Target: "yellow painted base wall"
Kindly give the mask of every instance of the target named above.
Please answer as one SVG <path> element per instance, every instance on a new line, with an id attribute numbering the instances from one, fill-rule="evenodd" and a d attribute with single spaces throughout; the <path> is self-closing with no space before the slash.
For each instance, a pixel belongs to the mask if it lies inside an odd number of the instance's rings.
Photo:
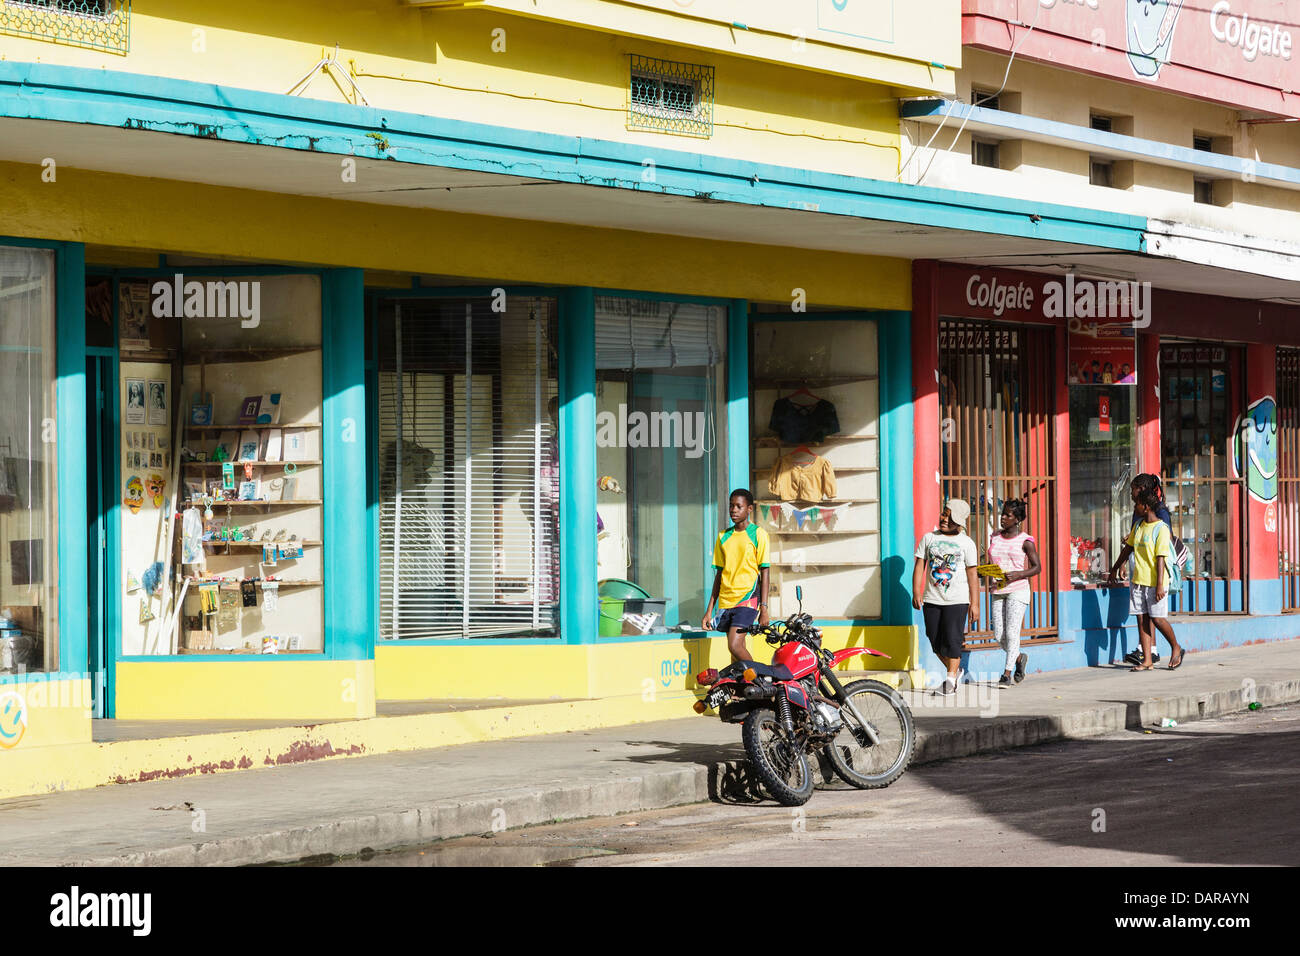
<path id="1" fill-rule="evenodd" d="M 730 660 L 724 637 L 720 635 L 582 645 L 378 645 L 375 662 L 375 694 L 379 700 L 473 699 L 547 700 L 639 696 L 650 701 L 661 694 L 696 691 L 694 675 L 705 668 L 725 666 Z M 824 644 L 830 648 L 870 646 L 891 656 L 887 658 L 856 656 L 843 663 L 840 669 L 906 673 L 920 685 L 916 628 L 855 625 L 824 628 Z M 770 661 L 773 649 L 751 637 L 749 650 L 756 660 Z"/>
<path id="2" fill-rule="evenodd" d="M 0 684 L 0 777 L 6 773 L 6 760 L 9 756 L 36 748 L 89 742 L 91 738 L 91 684 L 87 678 L 33 679 Z"/>
<path id="3" fill-rule="evenodd" d="M 119 662 L 116 671 L 116 715 L 118 719 L 257 719 L 322 720 L 372 717 L 375 713 L 374 663 L 370 661 L 278 661 L 195 661 Z"/>

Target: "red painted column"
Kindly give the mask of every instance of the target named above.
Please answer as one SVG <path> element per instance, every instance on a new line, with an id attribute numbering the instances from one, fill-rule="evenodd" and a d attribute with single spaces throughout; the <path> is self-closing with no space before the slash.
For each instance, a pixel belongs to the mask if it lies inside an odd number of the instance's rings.
<path id="1" fill-rule="evenodd" d="M 1278 578 L 1279 537 L 1278 533 L 1277 472 L 1276 348 L 1268 345 L 1248 345 L 1245 350 L 1246 416 L 1236 437 L 1240 447 L 1248 451 L 1253 447 L 1255 451 L 1254 461 L 1247 465 L 1247 552 L 1250 581 L 1274 580 Z M 1247 447 L 1245 429 L 1253 431 L 1249 439 L 1252 444 Z M 1266 479 L 1270 465 L 1274 476 L 1271 482 Z M 1263 430 L 1259 428 L 1261 421 L 1266 422 Z M 1267 460 L 1271 449 L 1272 461 Z"/>
<path id="2" fill-rule="evenodd" d="M 914 527 L 917 541 L 934 528 L 940 507 L 940 416 L 938 386 L 938 347 L 939 327 L 937 285 L 939 276 L 937 262 L 918 260 L 913 265 L 912 342 L 912 375 L 914 431 L 913 505 Z"/>
<path id="3" fill-rule="evenodd" d="M 1162 475 L 1162 456 L 1160 422 L 1159 335 L 1138 332 L 1137 339 L 1138 390 L 1137 413 L 1137 472 Z"/>
<path id="4" fill-rule="evenodd" d="M 1055 387 L 1055 409 L 1053 431 L 1053 461 L 1056 489 L 1056 515 L 1055 556 L 1057 573 L 1056 590 L 1068 593 L 1072 588 L 1070 570 L 1070 489 L 1069 392 L 1067 366 L 1069 353 L 1067 328 L 1059 324 L 1054 331 L 1055 357 L 1054 367 Z"/>

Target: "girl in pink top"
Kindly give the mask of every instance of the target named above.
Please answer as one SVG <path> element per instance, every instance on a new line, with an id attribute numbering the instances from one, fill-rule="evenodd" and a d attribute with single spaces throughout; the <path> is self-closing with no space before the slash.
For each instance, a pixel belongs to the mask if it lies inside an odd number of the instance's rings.
<path id="1" fill-rule="evenodd" d="M 1024 680 L 1028 656 L 1020 652 L 1020 630 L 1032 594 L 1028 579 L 1039 574 L 1041 567 L 1033 536 L 1023 531 L 1022 525 L 1026 515 L 1025 501 L 1014 499 L 1004 503 L 1000 518 L 1000 531 L 991 534 L 987 550 L 987 562 L 998 565 L 1006 574 L 1005 579 L 990 580 L 989 587 L 1002 583 L 992 592 L 992 618 L 994 633 L 1006 654 L 1005 670 L 999 682 L 999 686 L 1011 686 Z"/>

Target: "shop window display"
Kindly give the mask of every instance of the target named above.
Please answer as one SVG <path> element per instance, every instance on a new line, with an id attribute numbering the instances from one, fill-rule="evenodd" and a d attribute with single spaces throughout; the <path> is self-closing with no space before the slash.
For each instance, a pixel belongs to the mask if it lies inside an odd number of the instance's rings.
<path id="1" fill-rule="evenodd" d="M 1136 391 L 1131 385 L 1070 384 L 1070 575 L 1074 588 L 1097 587 L 1106 581 L 1109 569 L 1131 527 L 1133 508 L 1129 487 L 1135 475 L 1136 431 Z"/>
<path id="2" fill-rule="evenodd" d="M 319 653 L 323 650 L 322 393 L 320 281 L 314 276 L 253 277 L 229 275 L 119 281 L 121 507 L 122 655 Z"/>
<path id="3" fill-rule="evenodd" d="M 558 630 L 559 574 L 559 465 L 555 299 L 511 295 L 498 312 L 490 298 L 393 299 L 380 304 L 377 321 L 380 536 L 380 638 L 389 640 L 553 636 Z"/>
<path id="4" fill-rule="evenodd" d="M 771 615 L 776 618 L 795 608 L 794 587 L 803 585 L 806 604 L 822 617 L 877 618 L 882 614 L 879 482 L 879 382 L 877 328 L 872 321 L 809 320 L 755 321 L 752 334 L 752 433 L 754 440 L 752 489 L 756 497 L 756 519 L 770 534 L 772 578 Z"/>
<path id="5" fill-rule="evenodd" d="M 53 253 L 43 250 L 0 246 L 0 413 L 0 676 L 58 669 L 57 614 L 56 459 L 55 406 L 55 306 Z"/>
<path id="6" fill-rule="evenodd" d="M 726 316 L 724 308 L 691 303 L 613 296 L 596 296 L 597 506 L 598 578 L 603 582 L 600 627 L 603 635 L 656 633 L 685 624 L 697 628 L 709 596 L 713 540 L 725 522 L 726 500 L 723 330 Z M 623 598 L 633 594 L 636 611 Z M 632 582 L 640 592 L 628 589 L 622 582 Z"/>

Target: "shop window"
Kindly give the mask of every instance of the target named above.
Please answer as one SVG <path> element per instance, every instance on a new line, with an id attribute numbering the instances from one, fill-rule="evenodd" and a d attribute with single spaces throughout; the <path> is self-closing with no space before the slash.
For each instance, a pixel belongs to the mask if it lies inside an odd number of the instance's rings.
<path id="1" fill-rule="evenodd" d="M 939 325 L 939 374 L 941 499 L 964 498 L 972 508 L 968 531 L 983 554 L 1004 502 L 1014 497 L 1027 501 L 1026 531 L 1036 538 L 1044 570 L 1031 581 L 1033 595 L 1022 634 L 1030 641 L 1052 641 L 1058 633 L 1055 585 L 1055 478 L 1053 461 L 1055 408 L 1054 338 L 1052 329 L 944 318 Z M 967 634 L 967 646 L 977 648 L 991 644 L 994 634 L 987 629 Z M 987 605 L 982 619 L 986 628 L 992 617 Z M 924 517 L 937 523 L 938 515 Z"/>
<path id="2" fill-rule="evenodd" d="M 0 32 L 46 40 L 52 42 L 125 54 L 129 51 L 129 38 L 131 5 L 130 0 L 9 0 L 0 4 Z"/>
<path id="3" fill-rule="evenodd" d="M 1096 587 L 1106 581 L 1110 566 L 1131 526 L 1133 506 L 1129 487 L 1136 473 L 1136 390 L 1133 384 L 1071 383 L 1069 387 L 1070 409 L 1070 578 L 1074 588 Z"/>
<path id="4" fill-rule="evenodd" d="M 878 343 L 876 322 L 865 320 L 810 320 L 763 320 L 754 322 L 752 334 L 753 491 L 757 500 L 758 522 L 769 532 L 771 544 L 771 616 L 777 618 L 796 610 L 795 587 L 802 584 L 805 604 L 818 618 L 873 619 L 882 615 Z M 789 479 L 792 474 L 816 474 L 816 482 L 796 484 Z"/>
<path id="5" fill-rule="evenodd" d="M 727 518 L 723 332 L 726 314 L 722 307 L 615 296 L 596 296 L 597 467 L 602 487 L 596 491 L 598 578 L 629 580 L 651 597 L 644 613 L 661 614 L 663 618 L 619 621 L 602 612 L 603 633 L 639 633 L 644 627 L 653 632 L 685 623 L 698 628 L 709 596 L 713 540 Z"/>
<path id="6" fill-rule="evenodd" d="M 1284 348 L 1277 351 L 1278 475 L 1277 509 L 1279 558 L 1279 576 L 1283 585 L 1283 610 L 1290 612 L 1300 610 L 1300 349 Z"/>
<path id="7" fill-rule="evenodd" d="M 632 54 L 629 87 L 628 128 L 706 137 L 711 136 L 713 129 L 714 69 L 710 66 L 670 61 Z"/>
<path id="8" fill-rule="evenodd" d="M 120 348 L 119 383 L 121 650 L 122 655 L 319 653 L 323 650 L 322 391 L 320 280 L 314 276 L 251 276 L 236 273 L 118 280 L 115 301 Z"/>
<path id="9" fill-rule="evenodd" d="M 1244 481 L 1233 464 L 1235 427 L 1242 410 L 1240 391 L 1241 349 L 1220 345 L 1184 342 L 1161 345 L 1161 433 L 1165 493 L 1175 533 L 1184 540 L 1195 564 L 1191 573 L 1185 576 L 1182 590 L 1172 609 L 1182 613 L 1240 613 L 1245 611 L 1244 508 Z"/>
<path id="10" fill-rule="evenodd" d="M 380 521 L 380 638 L 390 639 L 552 636 L 558 632 L 559 572 L 559 510 L 555 300 L 511 295 L 499 313 L 490 299 L 400 299 L 381 304 L 378 325 L 378 433 Z"/>
<path id="11" fill-rule="evenodd" d="M 58 669 L 56 489 L 55 380 L 55 299 L 53 254 L 48 251 L 0 246 L 0 430 L 0 676 Z"/>

